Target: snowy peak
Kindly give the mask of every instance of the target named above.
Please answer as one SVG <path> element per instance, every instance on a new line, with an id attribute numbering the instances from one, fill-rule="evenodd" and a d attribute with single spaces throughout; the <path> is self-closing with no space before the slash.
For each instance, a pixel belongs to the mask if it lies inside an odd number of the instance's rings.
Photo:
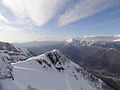
<path id="1" fill-rule="evenodd" d="M 10 62 L 14 62 L 22 60 L 22 61 L 27 59 L 28 58 L 32 56 L 31 52 L 30 52 L 26 49 L 24 48 L 16 47 L 13 45 L 9 43 L 4 42 L 0 42 L 0 58 L 3 58 L 9 61 Z"/>
<path id="2" fill-rule="evenodd" d="M 25 61 L 21 61 L 15 64 L 13 64 L 14 68 L 14 72 L 15 78 L 17 81 L 17 82 L 22 83 L 20 82 L 24 83 L 24 82 L 20 80 L 24 77 L 21 76 L 24 76 L 26 80 L 31 80 L 31 76 L 32 77 L 34 78 L 34 80 L 31 81 L 33 82 L 29 82 L 25 83 L 26 87 L 30 84 L 31 85 L 37 89 L 35 90 L 40 90 L 41 88 L 45 90 L 56 90 L 56 87 L 58 87 L 57 90 L 112 90 L 111 88 L 104 83 L 99 79 L 96 77 L 92 75 L 86 71 L 81 67 L 74 63 L 63 55 L 60 51 L 55 49 L 55 50 L 47 52 L 47 53 L 35 57 L 29 58 L 29 59 Z M 37 82 L 41 83 L 41 84 L 39 84 L 43 86 L 39 87 L 33 84 Z M 48 84 L 48 86 L 45 85 L 42 85 L 44 83 L 48 83 Z M 34 81 L 35 79 L 36 78 L 39 78 L 38 81 Z M 35 77 L 30 75 L 36 74 L 34 75 L 37 77 Z M 52 83 L 50 83 L 47 82 L 51 82 L 51 78 L 52 79 Z M 50 77 L 52 77 L 48 79 L 45 78 Z M 45 81 L 41 81 L 42 78 Z M 27 75 L 28 73 L 32 73 L 31 74 Z M 19 80 L 20 76 L 22 78 Z M 56 81 L 56 77 L 57 79 L 57 84 Z M 36 75 L 37 73 L 38 75 L 38 76 Z M 24 71 L 25 69 L 25 73 Z"/>
<path id="3" fill-rule="evenodd" d="M 65 45 L 69 46 L 71 45 L 74 46 L 78 47 L 83 46 L 89 46 L 95 43 L 97 41 L 91 40 L 91 41 L 80 38 L 71 38 L 73 39 L 66 40 L 64 45 L 67 46 Z"/>
<path id="4" fill-rule="evenodd" d="M 110 41 L 109 38 L 110 40 L 110 35 L 109 37 L 107 36 L 87 36 L 89 37 L 85 36 L 83 37 L 78 37 L 69 39 L 64 42 L 64 46 L 74 46 L 79 48 L 84 46 L 87 47 L 91 46 L 95 47 L 98 46 L 110 48 L 115 48 L 115 50 L 118 46 L 119 48 L 120 42 L 120 41 L 112 39 L 112 36 Z M 113 37 L 117 37 L 119 36 L 115 36 Z"/>
<path id="5" fill-rule="evenodd" d="M 66 69 L 62 66 L 66 65 L 64 64 L 70 60 L 67 60 L 65 56 L 58 50 L 54 49 L 56 50 L 50 51 L 52 52 L 47 52 L 46 55 L 55 67 L 55 68 L 59 70 L 63 70 Z"/>
<path id="6" fill-rule="evenodd" d="M 96 35 L 98 36 L 94 35 L 90 35 L 92 36 L 86 36 L 73 38 L 66 40 L 64 45 L 67 46 L 65 45 L 70 46 L 70 45 L 78 47 L 85 46 L 97 45 L 100 44 L 98 45 L 112 44 L 119 44 L 120 45 L 119 39 L 120 41 L 120 36 L 118 35 Z"/>
<path id="7" fill-rule="evenodd" d="M 91 42 L 91 41 L 94 42 L 107 42 L 120 41 L 120 35 L 119 34 L 117 35 L 91 35 L 79 37 L 72 38 L 66 41 L 66 42 L 70 43 L 76 41 L 74 40 L 79 40 Z"/>

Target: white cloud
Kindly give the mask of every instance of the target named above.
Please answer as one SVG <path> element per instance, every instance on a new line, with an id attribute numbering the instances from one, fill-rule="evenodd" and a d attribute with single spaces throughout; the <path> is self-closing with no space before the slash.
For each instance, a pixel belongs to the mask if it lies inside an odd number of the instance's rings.
<path id="1" fill-rule="evenodd" d="M 9 32 L 13 31 L 12 32 L 18 31 L 23 29 L 21 28 L 17 28 L 10 26 L 0 23 L 0 32 L 9 31 L 7 32 L 11 31 Z"/>
<path id="2" fill-rule="evenodd" d="M 2 30 L 4 31 L 0 31 L 0 41 L 11 42 L 23 42 L 35 40 L 40 40 L 41 38 L 41 36 L 36 34 L 35 36 L 35 34 L 22 31 L 14 31 L 6 30 Z"/>
<path id="3" fill-rule="evenodd" d="M 120 34 L 115 34 L 117 35 L 89 35 L 81 37 L 83 40 L 90 41 L 94 40 L 95 41 L 116 41 L 120 40 Z"/>
<path id="4" fill-rule="evenodd" d="M 120 34 L 117 34 L 112 36 L 116 37 L 120 39 Z"/>
<path id="5" fill-rule="evenodd" d="M 6 23 L 10 23 L 1 13 L 0 16 L 0 22 Z"/>
<path id="6" fill-rule="evenodd" d="M 77 1 L 73 0 L 2 0 L 2 4 L 3 4 L 11 10 L 19 19 L 18 21 L 23 23 L 27 21 L 26 19 L 30 19 L 28 21 L 36 25 L 40 26 L 46 23 L 54 17 L 55 17 L 57 13 L 58 17 L 58 26 L 63 26 L 75 21 L 85 18 L 89 16 L 91 16 L 99 12 L 118 4 L 120 5 L 120 0 L 75 0 Z M 22 21 L 23 19 L 23 22 Z"/>
<path id="7" fill-rule="evenodd" d="M 22 19 L 26 18 L 27 17 L 31 18 L 35 24 L 40 26 L 44 24 L 52 18 L 54 17 L 59 7 L 60 2 L 64 0 L 3 0 L 3 4 L 10 8 L 13 13 L 18 17 L 18 16 Z"/>
<path id="8" fill-rule="evenodd" d="M 79 1 L 75 4 L 74 8 L 71 9 L 67 11 L 63 14 L 61 15 L 59 20 L 58 25 L 61 26 L 65 25 L 78 20 L 82 19 L 95 14 L 106 9 L 116 5 L 120 5 L 120 0 L 77 0 Z"/>

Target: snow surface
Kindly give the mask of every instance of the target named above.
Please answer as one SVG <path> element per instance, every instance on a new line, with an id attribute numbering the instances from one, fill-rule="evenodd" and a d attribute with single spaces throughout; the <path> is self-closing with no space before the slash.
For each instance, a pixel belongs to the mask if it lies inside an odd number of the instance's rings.
<path id="1" fill-rule="evenodd" d="M 25 61 L 21 61 L 15 64 L 12 64 L 13 68 L 14 76 L 14 80 L 0 80 L 1 89 L 0 90 L 113 90 L 110 88 L 99 79 L 93 76 L 87 72 L 81 67 L 74 63 L 68 59 L 61 53 L 57 50 L 54 50 L 35 57 L 29 58 L 29 59 Z"/>

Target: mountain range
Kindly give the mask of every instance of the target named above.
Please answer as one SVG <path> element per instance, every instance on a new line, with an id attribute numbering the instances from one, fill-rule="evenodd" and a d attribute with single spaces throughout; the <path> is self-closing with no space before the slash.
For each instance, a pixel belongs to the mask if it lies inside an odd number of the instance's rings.
<path id="1" fill-rule="evenodd" d="M 114 87 L 118 90 L 120 90 L 120 86 L 119 88 L 120 82 L 120 69 L 119 71 L 120 65 L 120 42 L 118 41 L 102 41 L 96 40 L 98 41 L 92 40 L 84 40 L 80 38 L 73 38 L 68 40 L 67 40 L 64 44 L 60 50 L 62 52 L 67 56 L 74 62 L 85 68 L 88 71 L 99 77 L 104 81 L 110 85 Z"/>

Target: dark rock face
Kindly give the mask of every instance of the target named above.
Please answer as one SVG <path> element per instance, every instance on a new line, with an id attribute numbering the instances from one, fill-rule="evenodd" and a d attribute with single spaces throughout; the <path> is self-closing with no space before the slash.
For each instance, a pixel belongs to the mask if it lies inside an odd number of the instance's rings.
<path id="1" fill-rule="evenodd" d="M 64 65 L 66 61 L 66 58 L 63 59 L 62 55 L 63 56 L 60 52 L 59 54 L 59 50 L 58 52 L 52 52 L 46 53 L 47 57 L 51 60 L 52 63 L 58 71 L 64 71 L 65 70 L 63 66 L 62 67 L 62 63 Z M 57 63 L 57 67 L 56 65 Z M 58 66 L 59 64 L 59 68 Z"/>
<path id="2" fill-rule="evenodd" d="M 5 79 L 9 78 L 10 79 L 14 79 L 13 76 L 13 72 L 12 67 L 7 61 L 2 58 L 0 58 L 0 79 Z"/>

